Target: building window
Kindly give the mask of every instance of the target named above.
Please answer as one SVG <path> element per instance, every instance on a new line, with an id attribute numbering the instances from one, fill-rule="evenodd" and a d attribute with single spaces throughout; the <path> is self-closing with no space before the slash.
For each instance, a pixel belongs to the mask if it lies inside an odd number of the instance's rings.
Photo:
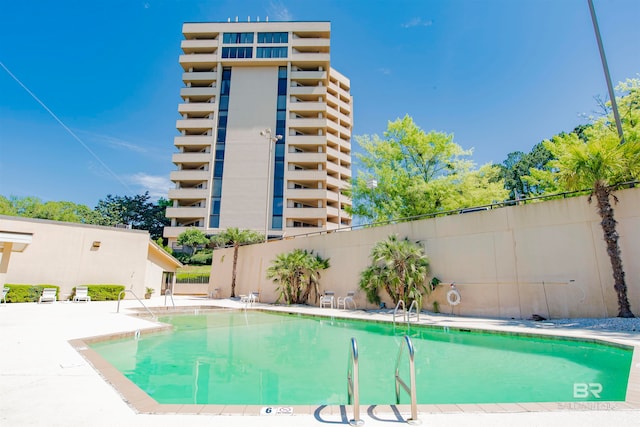
<path id="1" fill-rule="evenodd" d="M 252 58 L 252 47 L 222 47 L 222 58 Z"/>
<path id="2" fill-rule="evenodd" d="M 213 183 L 211 197 L 211 205 L 212 207 L 209 222 L 209 228 L 218 228 L 220 220 L 221 197 L 225 148 L 228 111 L 228 98 L 230 93 L 231 67 L 224 67 L 221 82 L 221 102 L 224 97 L 226 102 L 220 103 L 218 117 L 217 135 L 215 149 Z"/>
<path id="3" fill-rule="evenodd" d="M 254 32 L 245 32 L 241 33 L 223 33 L 223 44 L 249 44 L 253 43 L 254 37 Z"/>
<path id="4" fill-rule="evenodd" d="M 288 32 L 258 32 L 258 43 L 288 43 Z"/>
<path id="5" fill-rule="evenodd" d="M 273 190 L 273 205 L 271 221 L 271 228 L 275 230 L 282 230 L 284 184 L 285 156 L 286 114 L 286 99 L 287 77 L 287 66 L 280 66 L 278 73 L 278 93 L 276 102 L 277 106 L 276 119 L 276 135 L 282 135 L 283 137 L 275 142 L 275 150 L 273 170 L 274 171 Z"/>
<path id="6" fill-rule="evenodd" d="M 304 228 L 319 227 L 315 224 L 311 224 L 304 222 L 298 221 L 294 221 L 293 223 L 293 227 L 296 228 Z"/>
<path id="7" fill-rule="evenodd" d="M 256 56 L 258 58 L 287 58 L 288 48 L 286 47 L 257 47 Z"/>

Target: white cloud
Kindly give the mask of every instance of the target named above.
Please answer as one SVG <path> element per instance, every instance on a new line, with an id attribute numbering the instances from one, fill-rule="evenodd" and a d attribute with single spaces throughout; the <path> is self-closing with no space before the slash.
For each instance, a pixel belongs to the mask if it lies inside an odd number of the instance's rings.
<path id="1" fill-rule="evenodd" d="M 127 180 L 131 183 L 142 188 L 141 194 L 148 190 L 151 200 L 155 201 L 161 197 L 166 198 L 169 190 L 173 185 L 167 176 L 156 176 L 150 175 L 140 172 L 128 177 Z"/>
<path id="2" fill-rule="evenodd" d="M 148 151 L 147 148 L 119 138 L 113 136 L 95 133 L 81 130 L 77 130 L 76 132 L 86 136 L 94 142 L 100 144 L 107 145 L 113 148 L 118 148 L 123 149 L 134 152 L 141 153 L 145 153 Z"/>
<path id="3" fill-rule="evenodd" d="M 271 1 L 267 9 L 270 20 L 275 21 L 293 21 L 293 15 L 284 4 L 280 1 Z"/>
<path id="4" fill-rule="evenodd" d="M 418 27 L 421 26 L 426 27 L 430 26 L 434 23 L 433 22 L 432 20 L 423 20 L 423 18 L 419 17 L 414 17 L 409 21 L 400 25 L 404 28 Z"/>
<path id="5" fill-rule="evenodd" d="M 391 75 L 392 73 L 391 69 L 387 68 L 379 68 L 379 70 L 382 74 L 387 75 Z"/>

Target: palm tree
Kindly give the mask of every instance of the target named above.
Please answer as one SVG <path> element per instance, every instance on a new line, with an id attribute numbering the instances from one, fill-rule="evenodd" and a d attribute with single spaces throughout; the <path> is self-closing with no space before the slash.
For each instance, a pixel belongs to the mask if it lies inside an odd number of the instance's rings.
<path id="1" fill-rule="evenodd" d="M 371 254 L 372 264 L 361 273 L 360 287 L 367 293 L 367 297 L 370 302 L 380 303 L 379 293 L 382 288 L 389 294 L 395 306 L 401 299 L 406 305 L 411 300 L 419 299 L 423 293 L 429 294 L 430 288 L 425 285 L 427 276 L 429 272 L 429 262 L 422 247 L 418 244 L 410 241 L 407 238 L 400 240 L 397 235 L 390 235 L 387 240 L 379 242 L 373 247 Z"/>
<path id="2" fill-rule="evenodd" d="M 233 246 L 234 250 L 232 271 L 231 294 L 231 298 L 235 297 L 235 292 L 237 269 L 237 264 L 239 248 L 241 245 L 255 243 L 264 241 L 264 236 L 260 233 L 250 230 L 240 230 L 234 227 L 232 227 L 227 229 L 218 235 L 212 236 L 211 241 L 215 247 L 220 247 Z"/>
<path id="3" fill-rule="evenodd" d="M 267 278 L 271 280 L 278 285 L 279 296 L 278 301 L 282 299 L 288 304 L 306 304 L 312 291 L 318 300 L 319 290 L 320 271 L 329 268 L 329 260 L 316 255 L 309 251 L 300 249 L 296 249 L 287 253 L 278 254 L 267 271 Z"/>
<path id="4" fill-rule="evenodd" d="M 558 182 L 569 190 L 592 189 L 588 200 L 590 204 L 595 195 L 598 212 L 601 218 L 601 225 L 613 273 L 614 285 L 618 302 L 618 317 L 628 318 L 635 317 L 631 310 L 627 295 L 627 289 L 618 240 L 619 236 L 616 227 L 616 222 L 610 200 L 617 202 L 612 185 L 618 183 L 637 179 L 640 171 L 640 141 L 637 130 L 637 123 L 631 120 L 632 130 L 635 126 L 635 132 L 629 132 L 627 142 L 621 145 L 615 130 L 604 117 L 585 130 L 586 141 L 580 139 L 576 133 L 565 134 L 554 137 L 552 141 L 545 141 L 544 145 L 557 158 L 549 164 L 557 171 Z"/>
<path id="5" fill-rule="evenodd" d="M 321 275 L 320 271 L 330 268 L 329 259 L 323 259 L 320 255 L 315 255 L 311 252 L 306 254 L 305 259 L 305 271 L 306 287 L 301 298 L 302 303 L 307 303 L 309 297 L 312 292 L 314 295 L 314 301 L 318 303 L 320 292 L 319 287 Z"/>

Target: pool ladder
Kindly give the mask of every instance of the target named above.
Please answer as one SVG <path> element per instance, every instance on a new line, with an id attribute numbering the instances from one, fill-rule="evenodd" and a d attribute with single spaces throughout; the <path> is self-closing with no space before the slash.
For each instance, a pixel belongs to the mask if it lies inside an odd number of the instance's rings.
<path id="1" fill-rule="evenodd" d="M 414 348 L 410 338 L 405 335 L 404 337 L 409 356 L 410 380 L 409 387 L 404 380 L 400 377 L 399 370 L 401 359 L 405 346 L 401 344 L 399 349 L 395 367 L 395 382 L 396 404 L 400 404 L 400 388 L 404 389 L 410 396 L 411 402 L 411 418 L 407 419 L 408 424 L 416 425 L 421 423 L 417 415 L 416 383 L 415 374 Z M 364 424 L 364 420 L 360 419 L 359 392 L 358 365 L 359 356 L 356 338 L 351 338 L 347 371 L 347 401 L 349 405 L 353 404 L 353 419 L 349 419 L 349 424 L 357 426 Z"/>
<path id="2" fill-rule="evenodd" d="M 117 307 L 117 313 L 119 313 L 120 303 L 121 300 L 123 295 L 127 292 L 129 292 L 137 299 L 147 312 L 151 315 L 153 319 L 157 319 L 154 313 L 144 304 L 132 289 L 127 289 L 122 291 L 118 294 Z"/>
<path id="3" fill-rule="evenodd" d="M 395 367 L 395 382 L 396 404 L 400 404 L 400 388 L 404 389 L 409 394 L 411 402 L 411 417 L 406 422 L 413 425 L 422 423 L 417 416 L 417 406 L 415 372 L 414 349 L 411 339 L 405 335 L 405 342 L 408 349 L 410 374 L 410 382 L 409 386 L 400 376 L 399 371 L 400 362 L 405 346 L 401 344 L 399 349 Z"/>
<path id="4" fill-rule="evenodd" d="M 171 289 L 167 289 L 165 290 L 164 299 L 164 305 L 167 306 L 167 295 L 169 296 L 172 304 L 173 308 L 175 308 L 175 303 L 173 298 L 173 294 Z"/>
<path id="5" fill-rule="evenodd" d="M 402 308 L 402 313 L 404 322 L 409 323 L 411 316 L 411 312 L 415 309 L 416 316 L 416 320 L 419 321 L 420 319 L 420 311 L 419 307 L 422 305 L 417 300 L 413 300 L 407 312 L 405 304 L 403 300 L 399 300 L 394 310 L 393 315 L 393 321 L 394 327 L 396 322 L 396 316 L 398 315 L 398 311 Z"/>
<path id="6" fill-rule="evenodd" d="M 353 413 L 354 411 L 353 419 L 349 420 L 349 424 L 354 426 L 363 425 L 364 421 L 360 417 L 359 399 L 358 356 L 358 350 L 356 338 L 351 338 L 351 341 L 349 351 L 349 358 L 347 372 L 347 389 L 348 395 L 347 400 L 349 405 L 353 403 Z"/>

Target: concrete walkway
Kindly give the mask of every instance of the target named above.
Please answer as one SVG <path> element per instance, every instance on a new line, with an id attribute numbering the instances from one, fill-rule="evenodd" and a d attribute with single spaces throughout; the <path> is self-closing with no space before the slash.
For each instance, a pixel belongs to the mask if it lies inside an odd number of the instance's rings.
<path id="1" fill-rule="evenodd" d="M 140 306 L 136 301 L 122 301 L 121 313 L 116 313 L 116 302 L 34 304 L 1 304 L 0 309 L 0 425 L 5 426 L 195 426 L 313 426 L 347 424 L 347 416 L 351 416 L 351 409 L 321 411 L 315 414 L 261 415 L 157 414 L 139 414 L 124 401 L 118 392 L 69 344 L 69 340 L 106 334 L 123 333 L 159 326 L 154 322 L 125 314 Z M 558 426 L 601 425 L 640 426 L 640 370 L 640 358 L 636 350 L 633 361 L 631 399 L 628 392 L 627 402 L 571 404 L 453 405 L 449 408 L 428 405 L 429 411 L 420 410 L 419 417 L 424 426 Z M 640 345 L 640 334 L 599 332 L 578 330 L 562 330 L 524 321 L 508 321 L 492 319 L 465 318 L 439 316 L 421 316 L 421 322 L 448 326 L 550 333 L 584 337 L 607 336 L 630 345 Z M 362 407 L 364 426 L 390 426 L 403 424 L 390 407 L 379 407 L 367 414 L 367 407 Z M 337 316 L 383 319 L 390 320 L 391 314 L 299 307 L 286 309 L 312 314 L 326 314 L 330 311 Z M 210 300 L 176 296 L 176 306 L 204 306 L 244 307 L 239 302 L 230 300 Z M 162 306 L 165 298 L 157 297 L 148 302 L 150 306 Z M 255 308 L 284 309 L 256 303 Z M 408 417 L 408 412 L 401 412 L 402 417 Z"/>

